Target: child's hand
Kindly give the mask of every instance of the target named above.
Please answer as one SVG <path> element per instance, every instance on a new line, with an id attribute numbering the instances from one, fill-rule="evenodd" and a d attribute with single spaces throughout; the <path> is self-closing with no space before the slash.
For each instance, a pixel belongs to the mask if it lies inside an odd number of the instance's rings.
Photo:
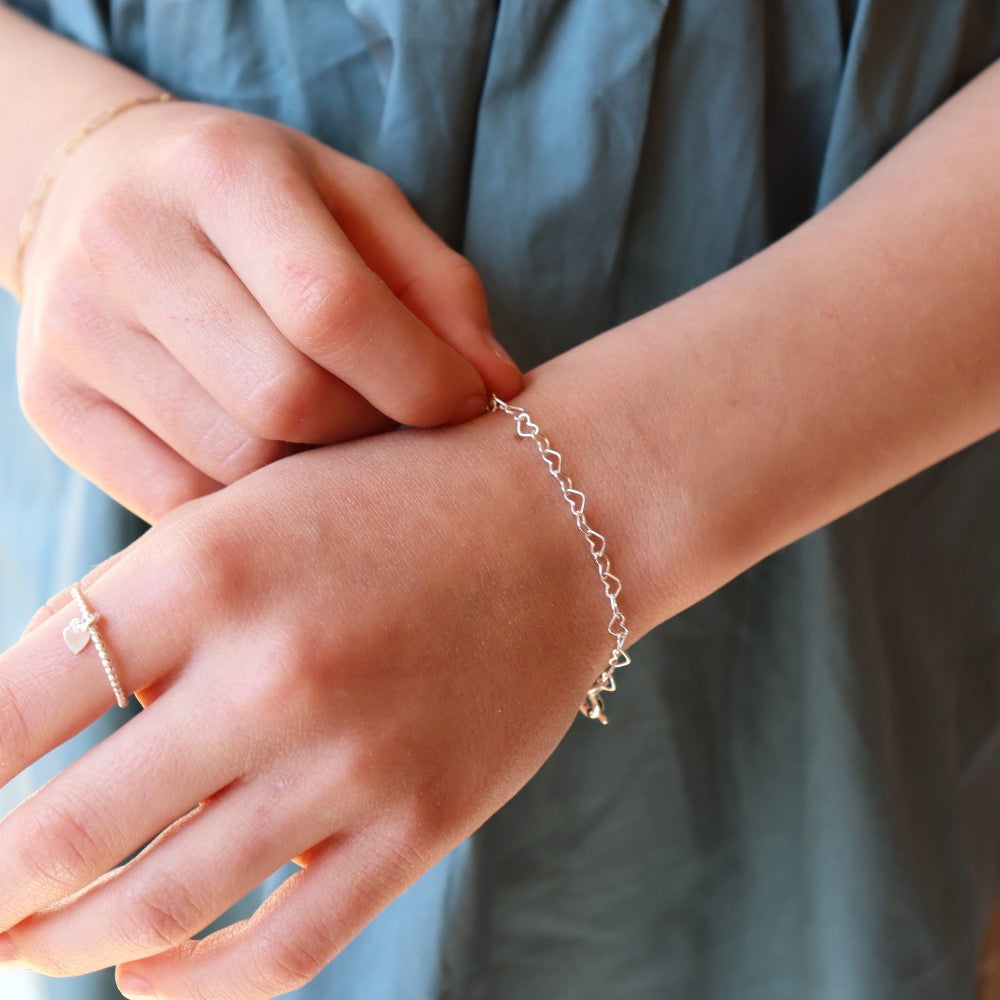
<path id="1" fill-rule="evenodd" d="M 482 288 L 473 267 L 424 225 L 389 178 L 287 127 L 254 116 L 213 107 L 177 102 L 133 109 L 94 132 L 64 164 L 51 189 L 24 263 L 25 300 L 19 341 L 19 374 L 23 408 L 33 424 L 63 458 L 141 516 L 154 521 L 181 502 L 212 491 L 304 445 L 344 441 L 404 423 L 423 427 L 458 422 L 484 411 L 488 391 L 509 397 L 522 386 L 519 371 L 495 351 Z"/>

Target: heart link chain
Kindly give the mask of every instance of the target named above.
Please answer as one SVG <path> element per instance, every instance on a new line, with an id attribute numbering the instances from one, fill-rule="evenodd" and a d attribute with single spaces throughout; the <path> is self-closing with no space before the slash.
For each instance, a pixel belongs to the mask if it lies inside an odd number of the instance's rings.
<path id="1" fill-rule="evenodd" d="M 619 607 L 618 600 L 622 585 L 620 579 L 612 573 L 610 560 L 606 553 L 606 539 L 589 525 L 585 515 L 586 498 L 583 492 L 574 486 L 572 480 L 562 469 L 562 458 L 525 409 L 507 404 L 494 394 L 490 403 L 490 412 L 504 412 L 514 419 L 516 435 L 533 442 L 552 476 L 557 482 L 579 529 L 586 539 L 592 557 L 597 567 L 612 613 L 608 631 L 615 642 L 606 667 L 597 677 L 579 707 L 580 712 L 588 718 L 607 724 L 603 695 L 616 690 L 615 670 L 632 662 L 625 648 L 629 633 L 625 617 Z"/>

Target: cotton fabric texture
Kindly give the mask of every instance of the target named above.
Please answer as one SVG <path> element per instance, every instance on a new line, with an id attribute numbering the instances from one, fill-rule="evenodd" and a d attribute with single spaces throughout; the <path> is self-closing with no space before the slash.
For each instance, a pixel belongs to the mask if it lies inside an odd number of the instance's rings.
<path id="1" fill-rule="evenodd" d="M 984 441 L 767 560 L 641 641 L 614 697 L 607 729 L 580 721 L 537 777 L 505 809 L 366 930 L 299 998 L 350 1000 L 950 1000 L 972 996 L 978 944 L 1000 877 L 1000 437 Z M 388 173 L 403 187 L 426 221 L 472 260 L 485 280 L 496 331 L 526 368 L 717 275 L 773 241 L 836 196 L 959 86 L 1000 54 L 1000 6 L 990 0 L 498 0 L 146 0 L 17 0 L 13 6 L 144 73 L 179 96 L 246 109 L 287 122 Z M 14 306 L 5 302 L 1 318 L 3 436 L 0 442 L 0 639 L 13 641 L 36 606 L 135 535 L 136 523 L 50 456 L 17 416 L 13 371 Z M 106 1000 L 117 995 L 108 976 L 36 984 L 43 1000 Z M 93 734 L 0 792 L 7 809 Z"/>

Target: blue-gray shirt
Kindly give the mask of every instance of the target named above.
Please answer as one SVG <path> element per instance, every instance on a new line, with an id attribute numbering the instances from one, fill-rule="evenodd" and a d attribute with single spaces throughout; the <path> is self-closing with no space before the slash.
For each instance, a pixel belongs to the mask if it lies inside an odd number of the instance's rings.
<path id="1" fill-rule="evenodd" d="M 768 560 L 646 638 L 615 697 L 613 726 L 577 725 L 538 776 L 499 815 L 375 922 L 301 997 L 365 1000 L 950 1000 L 971 996 L 978 942 L 1000 875 L 1000 437 L 983 442 Z M 829 201 L 951 93 L 1000 54 L 1000 4 L 989 0 L 301 0 L 17 0 L 16 7 L 147 74 L 178 95 L 252 110 L 290 123 L 392 175 L 431 225 L 471 258 L 484 278 L 498 335 L 528 367 L 708 279 L 770 243 Z M 0 639 L 12 641 L 37 604 L 133 536 L 136 524 L 54 460 L 19 421 L 13 385 L 14 308 L 0 306 Z M 106 976 L 46 985 L 44 997 L 103 1000 L 117 995 Z M 5 807 L 94 734 L 0 792 Z"/>

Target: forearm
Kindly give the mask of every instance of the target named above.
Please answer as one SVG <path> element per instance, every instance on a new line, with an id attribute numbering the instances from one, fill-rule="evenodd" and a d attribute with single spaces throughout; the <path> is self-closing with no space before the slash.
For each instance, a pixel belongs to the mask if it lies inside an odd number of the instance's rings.
<path id="1" fill-rule="evenodd" d="M 993 67 L 934 115 L 834 204 L 780 242 L 712 282 L 542 367 L 527 397 L 589 497 L 596 527 L 605 532 L 625 584 L 621 601 L 642 632 L 711 591 L 754 562 L 1000 427 L 1000 69 Z"/>
<path id="2" fill-rule="evenodd" d="M 156 93 L 159 87 L 128 69 L 57 36 L 0 4 L 0 119 L 4 122 L 6 133 L 3 182 L 0 186 L 0 285 L 13 288 L 12 266 L 19 226 L 37 182 L 56 151 L 98 113 L 122 101 Z"/>

